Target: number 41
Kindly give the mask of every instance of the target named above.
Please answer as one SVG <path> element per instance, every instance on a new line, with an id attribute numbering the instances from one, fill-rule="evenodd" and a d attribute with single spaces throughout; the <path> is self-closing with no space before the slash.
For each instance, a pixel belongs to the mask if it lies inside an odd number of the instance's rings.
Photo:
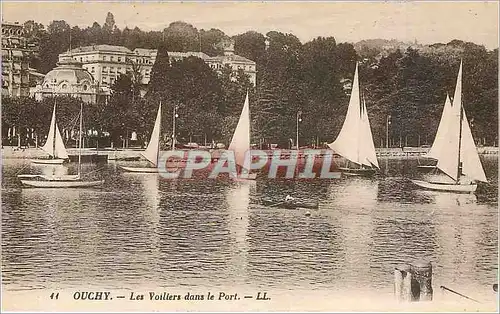
<path id="1" fill-rule="evenodd" d="M 51 293 L 50 298 L 51 299 L 56 299 L 57 300 L 59 296 L 59 295 L 58 291 L 57 293 Z"/>

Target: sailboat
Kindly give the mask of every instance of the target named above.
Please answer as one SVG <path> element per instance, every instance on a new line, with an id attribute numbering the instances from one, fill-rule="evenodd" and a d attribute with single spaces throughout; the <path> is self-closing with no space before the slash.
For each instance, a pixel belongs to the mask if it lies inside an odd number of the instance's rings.
<path id="1" fill-rule="evenodd" d="M 50 127 L 46 142 L 41 149 L 48 153 L 50 157 L 49 159 L 36 159 L 30 160 L 34 163 L 39 164 L 61 164 L 65 162 L 69 157 L 64 145 L 58 126 L 56 122 L 56 105 L 54 102 L 54 107 Z"/>
<path id="2" fill-rule="evenodd" d="M 17 175 L 23 185 L 42 188 L 63 188 L 86 187 L 91 187 L 98 186 L 104 183 L 104 180 L 84 181 L 81 177 L 81 166 L 82 144 L 83 116 L 83 102 L 80 109 L 80 119 L 79 142 L 78 165 L 78 175 L 55 175 L 51 176 L 45 175 L 31 175 L 27 174 Z M 55 107 L 54 109 L 53 120 L 51 121 L 55 121 Z M 59 132 L 56 125 L 55 131 Z"/>
<path id="3" fill-rule="evenodd" d="M 356 66 L 348 109 L 342 129 L 334 142 L 327 145 L 338 154 L 347 159 L 347 166 L 338 168 L 346 175 L 367 176 L 373 175 L 379 168 L 378 161 L 376 155 L 373 139 L 367 112 L 365 100 L 360 97 L 358 70 L 358 62 Z"/>
<path id="4" fill-rule="evenodd" d="M 245 168 L 245 159 L 247 151 L 250 151 L 251 147 L 250 138 L 250 120 L 249 99 L 248 90 L 247 92 L 244 104 L 237 126 L 235 130 L 230 144 L 228 149 L 234 152 L 235 161 L 237 170 L 240 175 L 243 173 L 249 174 L 244 179 L 252 179 L 252 180 L 256 178 L 256 174 L 250 174 L 248 169 Z"/>
<path id="5" fill-rule="evenodd" d="M 473 193 L 477 188 L 477 182 L 487 182 L 486 176 L 480 160 L 462 102 L 462 63 L 461 61 L 457 79 L 455 91 L 452 104 L 448 99 L 444 107 L 442 116 L 435 140 L 431 149 L 426 156 L 437 160 L 436 171 L 440 171 L 446 176 L 441 176 L 442 180 L 430 180 L 426 181 L 418 180 L 410 180 L 415 184 L 426 189 L 455 192 L 466 192 Z"/>
<path id="6" fill-rule="evenodd" d="M 161 103 L 160 103 L 156 119 L 150 140 L 147 147 L 145 151 L 141 153 L 154 167 L 131 167 L 119 166 L 124 170 L 130 172 L 153 173 L 158 173 L 158 166 L 160 147 L 160 140 L 161 118 Z"/>

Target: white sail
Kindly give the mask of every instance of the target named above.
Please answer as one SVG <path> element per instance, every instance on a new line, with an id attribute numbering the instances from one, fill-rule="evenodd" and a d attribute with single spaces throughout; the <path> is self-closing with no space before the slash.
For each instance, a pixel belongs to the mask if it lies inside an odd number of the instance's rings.
<path id="1" fill-rule="evenodd" d="M 49 155 L 54 156 L 54 145 L 55 135 L 54 137 L 55 129 L 55 121 L 56 105 L 54 105 L 54 107 L 50 126 L 49 130 L 45 144 L 40 148 L 49 154 Z"/>
<path id="2" fill-rule="evenodd" d="M 158 165 L 159 145 L 160 140 L 161 118 L 161 103 L 160 103 L 158 111 L 153 130 L 151 135 L 150 140 L 146 149 L 142 154 L 144 157 L 156 166 Z"/>
<path id="3" fill-rule="evenodd" d="M 58 128 L 57 124 L 56 122 L 55 129 L 55 144 L 54 157 L 57 158 L 65 159 L 69 158 L 67 151 L 66 151 L 64 143 L 61 135 Z"/>
<path id="4" fill-rule="evenodd" d="M 358 63 L 356 66 L 351 93 L 351 96 L 347 113 L 342 129 L 334 142 L 327 145 L 334 151 L 352 162 L 370 167 L 379 167 L 368 117 L 366 105 L 364 101 L 361 104 L 360 97 L 358 71 Z"/>
<path id="5" fill-rule="evenodd" d="M 244 166 L 245 156 L 246 152 L 250 149 L 250 119 L 249 102 L 248 91 L 246 97 L 244 104 L 237 126 L 233 135 L 232 140 L 227 150 L 231 150 L 234 152 L 236 164 L 242 167 Z"/>
<path id="6" fill-rule="evenodd" d="M 442 143 L 442 150 L 443 154 L 440 155 L 438 160 L 437 167 L 456 181 L 458 178 L 459 152 L 460 130 L 461 127 L 460 118 L 462 99 L 462 64 L 461 62 L 457 80 L 453 101 L 450 110 L 444 137 L 445 139 Z"/>
<path id="7" fill-rule="evenodd" d="M 66 150 L 60 133 L 58 127 L 56 123 L 56 104 L 54 107 L 49 130 L 45 144 L 40 148 L 55 158 L 67 159 L 68 155 Z"/>
<path id="8" fill-rule="evenodd" d="M 462 163 L 462 173 L 469 179 L 478 181 L 487 182 L 486 176 L 479 157 L 474 141 L 468 121 L 466 117 L 465 110 L 463 110 L 462 131 L 461 145 L 460 154 L 460 159 Z"/>
<path id="9" fill-rule="evenodd" d="M 374 144 L 368 116 L 365 102 L 363 99 L 363 103 L 361 113 L 361 124 L 363 128 L 363 132 L 361 132 L 361 142 L 362 144 L 361 149 L 362 153 L 361 155 L 365 157 L 365 161 L 362 163 L 370 167 L 375 166 L 373 167 L 379 168 L 379 167 Z"/>
<path id="10" fill-rule="evenodd" d="M 435 138 L 432 146 L 429 151 L 425 156 L 431 158 L 438 160 L 441 158 L 441 154 L 447 154 L 447 152 L 442 150 L 443 146 L 443 142 L 446 141 L 446 134 L 448 130 L 449 117 L 451 112 L 451 103 L 448 93 L 447 95 L 441 118 Z"/>
<path id="11" fill-rule="evenodd" d="M 338 154 L 355 163 L 361 164 L 358 146 L 360 134 L 360 100 L 358 74 L 358 65 L 357 62 L 353 81 L 348 109 L 343 126 L 336 139 L 333 143 L 327 145 Z"/>

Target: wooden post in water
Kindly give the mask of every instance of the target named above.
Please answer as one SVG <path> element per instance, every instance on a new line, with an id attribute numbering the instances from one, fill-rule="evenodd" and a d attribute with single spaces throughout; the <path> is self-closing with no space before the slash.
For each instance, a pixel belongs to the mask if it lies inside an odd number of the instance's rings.
<path id="1" fill-rule="evenodd" d="M 404 265 L 396 267 L 394 274 L 394 291 L 396 300 L 408 302 L 413 301 L 432 301 L 433 297 L 432 280 L 432 266 L 430 262 L 416 262 L 409 265 Z"/>
<path id="2" fill-rule="evenodd" d="M 432 266 L 430 262 L 418 261 L 410 265 L 410 271 L 412 274 L 412 294 L 414 297 L 415 301 L 432 301 L 433 297 L 432 278 Z"/>
<path id="3" fill-rule="evenodd" d="M 397 267 L 396 267 L 394 272 L 395 280 L 394 284 L 395 284 L 394 288 L 395 297 L 397 301 L 407 301 L 405 302 L 411 301 L 411 285 L 412 275 L 410 271 L 410 266 L 406 265 L 402 265 Z"/>

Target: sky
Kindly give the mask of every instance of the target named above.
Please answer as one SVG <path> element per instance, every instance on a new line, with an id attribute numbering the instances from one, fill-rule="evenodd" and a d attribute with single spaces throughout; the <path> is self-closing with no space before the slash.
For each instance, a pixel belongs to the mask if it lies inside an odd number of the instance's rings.
<path id="1" fill-rule="evenodd" d="M 230 36 L 253 30 L 264 34 L 271 30 L 295 34 L 303 43 L 318 36 L 334 36 L 338 42 L 356 42 L 363 39 L 384 38 L 428 44 L 439 42 L 446 43 L 454 39 L 469 41 L 484 45 L 489 49 L 497 48 L 499 33 L 498 18 L 499 6 L 498 1 L 471 1 L 409 2 L 399 1 L 377 2 L 335 2 L 331 1 L 313 2 L 246 2 L 240 3 L 225 1 L 209 2 L 124 1 L 119 3 L 107 1 L 51 2 L 46 1 L 30 2 L 2 1 L 2 21 L 22 23 L 27 20 L 34 20 L 47 26 L 53 20 L 64 20 L 72 26 L 88 27 L 96 21 L 102 26 L 108 11 L 113 13 L 117 25 L 121 30 L 126 26 L 130 28 L 138 27 L 143 30 L 162 30 L 172 22 L 180 20 L 191 24 L 198 29 L 218 28 Z"/>

